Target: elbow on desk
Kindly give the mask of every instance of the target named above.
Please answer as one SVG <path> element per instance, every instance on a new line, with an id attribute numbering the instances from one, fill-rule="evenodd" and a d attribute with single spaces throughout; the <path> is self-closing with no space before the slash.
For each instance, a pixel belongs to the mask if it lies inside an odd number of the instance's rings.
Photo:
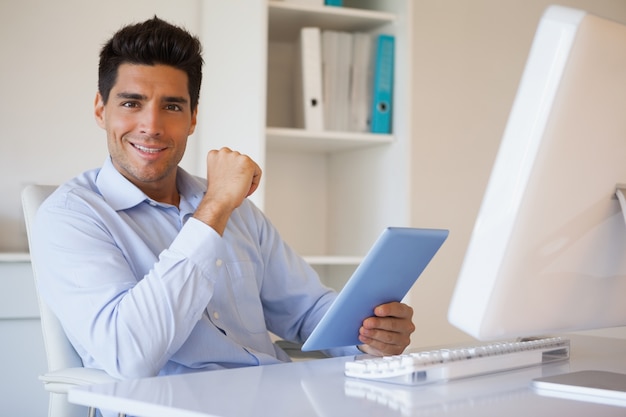
<path id="1" fill-rule="evenodd" d="M 164 365 L 163 360 L 156 360 L 154 356 L 138 350 L 122 352 L 116 349 L 112 350 L 99 358 L 96 356 L 93 366 L 103 369 L 106 373 L 115 378 L 120 380 L 143 378 L 148 377 L 157 376 Z"/>
<path id="2" fill-rule="evenodd" d="M 134 379 L 156 376 L 159 374 L 160 368 L 157 369 L 153 364 L 148 363 L 148 361 L 141 359 L 143 360 L 130 360 L 122 361 L 118 360 L 115 364 L 103 367 L 106 373 L 115 378 L 123 380 Z"/>

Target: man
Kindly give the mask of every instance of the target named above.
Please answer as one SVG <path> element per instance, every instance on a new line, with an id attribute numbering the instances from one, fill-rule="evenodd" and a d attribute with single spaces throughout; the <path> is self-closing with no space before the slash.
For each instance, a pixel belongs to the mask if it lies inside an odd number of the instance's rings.
<path id="1" fill-rule="evenodd" d="M 96 121 L 106 132 L 109 154 L 102 168 L 88 171 L 60 186 L 39 210 L 33 230 L 33 257 L 40 275 L 40 293 L 59 318 L 86 367 L 99 368 L 118 378 L 133 378 L 223 368 L 276 363 L 290 358 L 271 341 L 268 330 L 289 341 L 302 342 L 307 338 L 337 295 L 322 285 L 314 272 L 282 239 L 264 215 L 246 198 L 258 188 L 262 172 L 251 158 L 226 148 L 207 153 L 207 180 L 191 176 L 178 166 L 185 150 L 187 138 L 195 129 L 201 78 L 201 47 L 199 41 L 184 30 L 156 18 L 123 28 L 101 49 L 98 88 L 94 108 Z M 379 355 L 401 353 L 409 343 L 413 329 L 411 307 L 397 302 L 378 306 L 374 316 L 365 320 L 360 331 L 361 351 Z M 328 350 L 331 355 L 359 353 L 356 347 Z"/>

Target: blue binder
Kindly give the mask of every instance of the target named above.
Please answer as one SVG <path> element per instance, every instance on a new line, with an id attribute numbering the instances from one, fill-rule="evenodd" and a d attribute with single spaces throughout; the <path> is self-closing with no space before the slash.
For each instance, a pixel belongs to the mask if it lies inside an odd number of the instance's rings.
<path id="1" fill-rule="evenodd" d="M 391 133 L 392 108 L 393 90 L 394 62 L 394 48 L 395 40 L 394 36 L 382 34 L 378 36 L 375 60 L 373 98 L 372 108 L 371 133 L 378 133 L 387 134 Z"/>

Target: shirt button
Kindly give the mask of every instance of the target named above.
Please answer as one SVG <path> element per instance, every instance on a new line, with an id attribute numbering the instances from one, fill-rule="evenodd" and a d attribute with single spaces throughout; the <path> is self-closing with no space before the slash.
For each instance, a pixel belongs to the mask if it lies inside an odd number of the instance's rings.
<path id="1" fill-rule="evenodd" d="M 219 314 L 216 310 L 214 313 L 213 311 L 213 315 L 214 319 L 218 320 L 219 318 Z"/>
<path id="2" fill-rule="evenodd" d="M 217 267 L 221 267 L 223 263 L 224 262 L 220 259 L 217 259 L 215 264 L 216 264 Z"/>

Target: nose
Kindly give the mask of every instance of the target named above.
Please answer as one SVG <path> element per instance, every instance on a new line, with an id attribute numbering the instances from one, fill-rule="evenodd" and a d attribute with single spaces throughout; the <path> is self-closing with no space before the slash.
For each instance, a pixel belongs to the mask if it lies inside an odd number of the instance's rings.
<path id="1" fill-rule="evenodd" d="M 160 109 L 158 106 L 151 106 L 145 106 L 141 119 L 140 130 L 141 133 L 152 137 L 156 137 L 160 136 L 163 132 L 163 121 L 161 120 Z"/>

